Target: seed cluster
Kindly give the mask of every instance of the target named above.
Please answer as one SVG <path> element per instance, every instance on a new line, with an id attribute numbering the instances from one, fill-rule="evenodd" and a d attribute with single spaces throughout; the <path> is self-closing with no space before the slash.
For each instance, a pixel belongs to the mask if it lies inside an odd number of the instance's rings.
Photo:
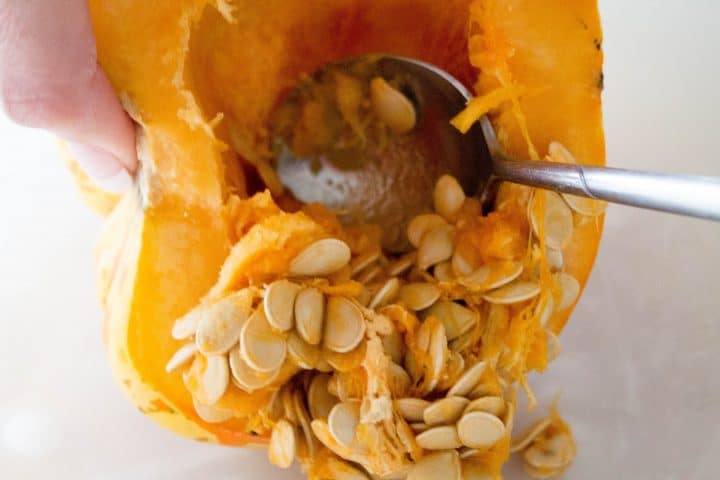
<path id="1" fill-rule="evenodd" d="M 438 181 L 434 194 L 435 212 L 417 216 L 407 226 L 407 237 L 415 250 L 396 258 L 374 246 L 356 254 L 339 238 L 325 238 L 312 242 L 290 262 L 287 275 L 261 287 L 249 286 L 213 302 L 202 303 L 175 322 L 171 337 L 187 341 L 166 364 L 168 372 L 182 368 L 184 384 L 191 394 L 198 416 L 210 424 L 234 418 L 233 411 L 220 401 L 230 387 L 250 392 L 266 389 L 275 392 L 267 407 L 258 414 L 265 428 L 272 430 L 268 452 L 271 462 L 286 469 L 297 457 L 309 471 L 321 464 L 330 478 L 367 478 L 371 475 L 416 479 L 492 478 L 484 460 L 486 453 L 509 443 L 515 409 L 513 379 L 497 365 L 501 351 L 489 357 L 480 356 L 478 348 L 487 329 L 507 324 L 512 307 L 531 306 L 543 327 L 553 313 L 571 307 L 579 294 L 580 282 L 564 271 L 562 250 L 572 237 L 574 212 L 585 215 L 603 210 L 583 203 L 579 212 L 573 201 L 555 193 L 536 191 L 528 202 L 528 221 L 534 232 L 531 250 L 544 243 L 554 291 L 545 292 L 538 272 L 522 261 L 498 260 L 476 265 L 456 249 L 457 217 L 467 199 L 456 179 L 446 176 Z M 563 471 L 575 456 L 564 435 L 545 428 L 535 430 L 514 448 L 522 452 L 528 471 L 545 474 Z M 545 328 L 548 361 L 557 356 L 560 344 L 551 330 Z M 554 143 L 550 154 L 568 162 L 568 151 Z"/>
<path id="2" fill-rule="evenodd" d="M 568 427 L 558 416 L 554 410 L 551 416 L 538 420 L 527 428 L 525 432 L 516 439 L 511 446 L 511 452 L 521 454 L 525 471 L 530 475 L 536 478 L 549 478 L 562 475 L 572 462 L 575 456 L 576 446 Z"/>

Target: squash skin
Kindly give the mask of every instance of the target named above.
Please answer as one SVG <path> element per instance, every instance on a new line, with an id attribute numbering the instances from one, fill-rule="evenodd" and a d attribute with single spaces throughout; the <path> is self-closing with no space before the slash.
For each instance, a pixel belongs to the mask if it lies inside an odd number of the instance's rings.
<path id="1" fill-rule="evenodd" d="M 515 83 L 539 89 L 540 93 L 517 98 L 535 149 L 541 154 L 552 139 L 565 144 L 584 163 L 605 164 L 599 81 L 602 65 L 600 24 L 595 1 L 482 0 L 363 2 L 351 0 L 303 2 L 302 9 L 289 0 L 248 1 L 170 0 L 154 2 L 152 9 L 139 0 L 90 0 L 98 47 L 98 58 L 127 108 L 142 127 L 139 148 L 142 167 L 134 190 L 120 201 L 110 216 L 98 248 L 100 291 L 106 315 L 106 344 L 114 374 L 134 404 L 159 424 L 188 438 L 234 445 L 267 441 L 247 434 L 242 420 L 210 425 L 197 418 L 179 373 L 164 374 L 164 364 L 180 344 L 168 337 L 172 321 L 194 306 L 216 281 L 222 264 L 231 249 L 231 236 L 223 209 L 228 193 L 246 194 L 244 173 L 227 167 L 240 159 L 225 146 L 229 142 L 247 163 L 258 163 L 267 155 L 263 130 L 277 95 L 295 82 L 297 75 L 332 60 L 363 52 L 384 51 L 417 57 L 445 68 L 482 95 L 498 87 L 498 78 L 485 68 L 478 75 L 468 58 L 468 28 L 471 18 L 483 33 L 481 57 L 505 61 Z M 577 226 L 566 255 L 567 269 L 584 287 L 595 257 L 602 227 L 602 219 Z M 531 156 L 511 105 L 503 105 L 491 115 L 500 140 L 510 153 L 524 159 Z M 249 413 L 267 401 L 267 396 L 255 395 L 242 399 Z M 552 317 L 550 326 L 559 333 L 571 312 Z M 256 62 L 261 53 L 279 58 L 278 65 Z M 230 56 L 209 60 L 232 45 Z M 517 194 L 514 186 L 505 186 L 507 199 Z M 216 127 L 212 120 L 220 111 L 226 116 Z M 320 42 L 328 34 L 337 35 L 338 42 Z M 416 16 L 403 15 L 412 3 Z M 247 70 L 238 72 L 233 65 L 249 65 Z M 575 67 L 561 73 L 559 63 Z M 551 33 L 541 25 L 555 24 Z M 536 52 L 557 54 L 545 57 Z"/>

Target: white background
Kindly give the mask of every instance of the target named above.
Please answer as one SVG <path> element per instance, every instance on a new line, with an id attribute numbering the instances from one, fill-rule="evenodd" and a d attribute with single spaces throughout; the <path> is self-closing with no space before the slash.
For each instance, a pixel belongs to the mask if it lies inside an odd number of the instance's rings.
<path id="1" fill-rule="evenodd" d="M 100 311 L 96 300 L 92 248 L 101 221 L 80 203 L 50 137 L 42 133 L 16 128 L 0 118 L 0 470 L 2 478 L 149 479 L 296 479 L 298 475 L 269 467 L 262 453 L 191 443 L 160 429 L 135 410 L 113 383 L 100 341 Z M 720 475 L 720 374 L 720 225 L 620 207 L 610 207 L 597 263 L 585 294 L 562 338 L 564 353 L 542 380 L 541 396 L 546 400 L 562 389 L 561 409 L 573 426 L 579 443 L 579 456 L 565 479 L 711 479 Z M 717 1 L 601 0 L 606 54 L 604 109 L 609 164 L 633 168 L 720 175 L 720 93 L 718 49 L 720 42 L 720 5 Z M 511 467 L 507 478 L 525 478 Z"/>

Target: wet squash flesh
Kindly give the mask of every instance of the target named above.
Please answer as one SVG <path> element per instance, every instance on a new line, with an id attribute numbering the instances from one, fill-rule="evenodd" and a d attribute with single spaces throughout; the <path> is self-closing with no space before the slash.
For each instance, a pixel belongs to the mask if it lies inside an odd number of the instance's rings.
<path id="1" fill-rule="evenodd" d="M 165 363 L 182 344 L 169 336 L 174 321 L 190 310 L 213 289 L 260 284 L 287 270 L 290 260 L 314 240 L 335 234 L 340 228 L 316 212 L 282 214 L 272 201 L 255 203 L 244 210 L 247 226 L 262 224 L 265 231 L 248 240 L 230 203 L 257 191 L 257 176 L 273 191 L 267 122 L 280 94 L 297 83 L 298 77 L 334 60 L 362 53 L 385 52 L 419 58 L 444 68 L 476 92 L 479 98 L 506 89 L 489 113 L 503 148 L 518 158 L 536 159 L 545 156 L 550 142 L 561 142 L 582 164 L 605 164 L 601 111 L 602 70 L 601 31 L 595 0 L 392 0 L 372 2 L 353 0 L 324 1 L 164 0 L 151 3 L 138 0 L 90 0 L 90 6 L 97 39 L 99 60 L 132 117 L 138 122 L 138 146 L 141 163 L 135 189 L 120 200 L 110 214 L 98 250 L 101 296 L 105 310 L 105 341 L 115 375 L 135 405 L 161 425 L 189 438 L 231 445 L 268 442 L 267 435 L 250 434 L 254 427 L 252 415 L 270 401 L 270 391 L 247 393 L 235 389 L 219 403 L 233 409 L 236 419 L 211 424 L 198 417 L 180 372 L 166 373 Z M 526 218 L 527 188 L 503 184 L 495 213 L 483 219 L 470 207 L 458 242 L 478 245 L 470 253 L 479 262 L 522 258 L 530 233 Z M 574 222 L 572 238 L 563 251 L 564 271 L 585 285 L 594 260 L 602 228 L 601 216 Z M 508 345 L 518 344 L 531 330 L 532 315 L 515 312 L 512 323 L 494 326 Z M 545 351 L 528 352 L 518 378 L 527 370 L 546 368 Z M 557 334 L 563 329 L 572 308 L 552 315 L 547 328 Z M 240 259 L 232 272 L 222 268 L 229 256 Z M 248 220 L 254 211 L 266 213 L 267 217 Z M 243 261 L 243 247 L 256 256 Z M 486 332 L 487 346 L 495 338 Z M 266 265 L 257 259 L 272 257 Z"/>

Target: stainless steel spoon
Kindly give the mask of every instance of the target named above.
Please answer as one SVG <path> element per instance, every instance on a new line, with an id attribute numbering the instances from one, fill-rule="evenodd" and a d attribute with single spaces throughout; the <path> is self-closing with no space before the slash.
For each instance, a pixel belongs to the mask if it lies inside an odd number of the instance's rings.
<path id="1" fill-rule="evenodd" d="M 403 249 L 402 232 L 409 218 L 431 207 L 433 183 L 445 172 L 456 177 L 467 193 L 490 199 L 497 179 L 632 206 L 720 221 L 720 178 L 688 175 L 676 175 L 609 168 L 510 159 L 501 149 L 489 120 L 485 116 L 464 136 L 449 125 L 449 120 L 463 109 L 472 94 L 456 79 L 437 67 L 414 59 L 385 55 L 367 55 L 328 65 L 314 75 L 316 79 L 332 69 L 392 78 L 413 103 L 419 117 L 414 130 L 379 150 L 370 144 L 362 154 L 363 161 L 354 166 L 340 165 L 327 155 L 321 155 L 310 161 L 295 155 L 290 148 L 280 142 L 276 154 L 279 178 L 300 201 L 325 203 L 348 221 L 368 221 L 383 226 L 385 247 L 397 250 Z"/>

